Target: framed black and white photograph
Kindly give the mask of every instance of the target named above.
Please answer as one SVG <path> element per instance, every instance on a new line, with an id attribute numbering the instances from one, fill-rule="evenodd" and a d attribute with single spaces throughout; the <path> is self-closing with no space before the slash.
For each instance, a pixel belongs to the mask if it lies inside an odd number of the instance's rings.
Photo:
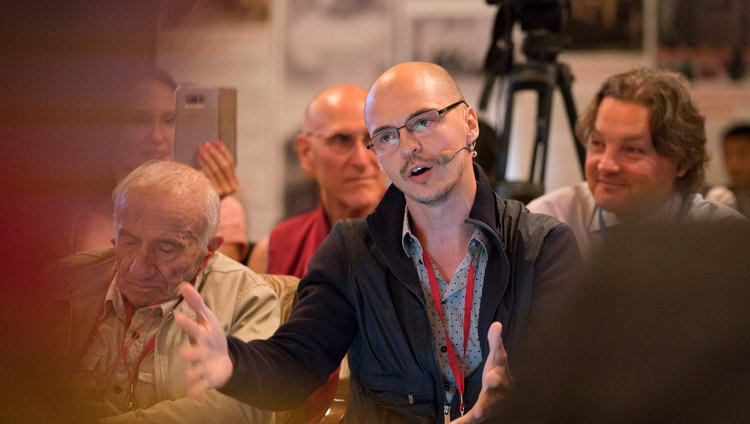
<path id="1" fill-rule="evenodd" d="M 397 45 L 400 50 L 399 60 L 410 60 L 430 62 L 443 66 L 454 78 L 461 88 L 467 100 L 473 103 L 478 102 L 483 82 L 484 63 L 492 36 L 492 29 L 496 14 L 497 8 L 482 0 L 458 1 L 434 1 L 414 0 L 405 3 L 402 18 L 397 26 L 401 28 Z"/>
<path id="2" fill-rule="evenodd" d="M 320 89 L 336 84 L 349 83 L 368 85 L 389 66 L 391 31 L 390 19 L 387 14 L 388 0 L 285 0 L 283 22 L 285 83 L 289 88 L 300 87 L 316 87 Z"/>
<path id="3" fill-rule="evenodd" d="M 566 49 L 573 50 L 641 50 L 643 46 L 643 0 L 570 0 L 570 20 L 566 31 L 570 37 L 570 42 Z"/>
<path id="4" fill-rule="evenodd" d="M 219 25 L 240 22 L 266 22 L 269 18 L 271 0 L 159 0 L 158 26 L 160 30 L 188 27 L 200 27 L 208 25 Z"/>
<path id="5" fill-rule="evenodd" d="M 657 18 L 658 22 L 658 36 L 657 63 L 659 67 L 681 72 L 691 79 L 696 80 L 716 79 L 737 81 L 746 77 L 750 58 L 750 2 L 745 0 L 664 0 L 658 2 Z"/>

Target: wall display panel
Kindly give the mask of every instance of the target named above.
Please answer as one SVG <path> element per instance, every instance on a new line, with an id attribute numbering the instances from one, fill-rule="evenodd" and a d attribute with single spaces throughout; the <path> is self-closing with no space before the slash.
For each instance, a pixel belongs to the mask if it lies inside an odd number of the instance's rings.
<path id="1" fill-rule="evenodd" d="M 643 0 L 570 0 L 571 14 L 567 30 L 571 40 L 566 48 L 570 50 L 641 50 L 643 43 Z"/>
<path id="2" fill-rule="evenodd" d="M 657 66 L 678 71 L 695 80 L 730 80 L 739 81 L 747 78 L 750 61 L 750 0 L 666 0 L 657 2 L 658 33 Z"/>

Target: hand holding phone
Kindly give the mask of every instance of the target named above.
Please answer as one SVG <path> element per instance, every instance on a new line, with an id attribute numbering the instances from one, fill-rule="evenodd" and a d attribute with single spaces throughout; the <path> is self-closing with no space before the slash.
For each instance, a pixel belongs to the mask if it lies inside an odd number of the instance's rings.
<path id="1" fill-rule="evenodd" d="M 175 92 L 176 115 L 175 120 L 175 161 L 189 165 L 195 168 L 204 170 L 208 177 L 213 167 L 207 172 L 205 167 L 213 165 L 223 168 L 227 161 L 225 156 L 227 152 L 231 158 L 232 172 L 236 161 L 236 88 L 212 88 L 185 86 L 180 86 Z M 199 162 L 200 149 L 208 142 L 212 143 L 217 140 L 221 140 L 222 147 L 213 146 L 204 153 L 204 167 Z M 215 177 L 219 177 L 218 173 L 212 172 Z M 219 152 L 208 151 L 213 149 Z"/>
<path id="2" fill-rule="evenodd" d="M 221 199 L 236 192 L 238 185 L 238 180 L 235 168 L 235 163 L 232 155 L 220 139 L 213 144 L 207 142 L 199 147 L 197 155 L 197 161 L 200 168 L 215 187 Z"/>

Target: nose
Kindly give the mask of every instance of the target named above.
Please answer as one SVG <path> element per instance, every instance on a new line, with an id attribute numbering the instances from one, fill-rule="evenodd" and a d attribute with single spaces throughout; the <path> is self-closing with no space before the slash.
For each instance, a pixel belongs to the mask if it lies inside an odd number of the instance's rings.
<path id="1" fill-rule="evenodd" d="M 367 148 L 367 144 L 369 140 L 369 135 L 365 134 L 360 137 L 354 144 L 349 153 L 349 161 L 352 165 L 363 168 L 371 161 L 376 159 L 375 154 Z"/>
<path id="2" fill-rule="evenodd" d="M 163 135 L 164 134 L 160 124 L 156 123 L 156 124 L 152 126 L 151 133 L 151 139 L 157 142 L 161 142 Z"/>
<path id="3" fill-rule="evenodd" d="M 615 173 L 619 172 L 621 168 L 616 153 L 611 149 L 606 149 L 600 156 L 599 161 L 597 165 L 597 171 L 605 173 Z"/>
<path id="4" fill-rule="evenodd" d="M 137 251 L 132 258 L 129 267 L 129 273 L 132 278 L 146 278 L 151 276 L 155 268 L 151 255 L 146 247 L 139 247 Z"/>
<path id="5" fill-rule="evenodd" d="M 165 144 L 167 136 L 167 132 L 166 128 L 162 124 L 162 123 L 157 120 L 151 123 L 149 130 L 149 136 L 152 142 L 158 145 Z"/>
<path id="6" fill-rule="evenodd" d="M 413 133 L 406 128 L 402 128 L 399 133 L 399 148 L 403 157 L 408 157 L 412 156 L 421 150 L 421 144 L 414 133 Z"/>

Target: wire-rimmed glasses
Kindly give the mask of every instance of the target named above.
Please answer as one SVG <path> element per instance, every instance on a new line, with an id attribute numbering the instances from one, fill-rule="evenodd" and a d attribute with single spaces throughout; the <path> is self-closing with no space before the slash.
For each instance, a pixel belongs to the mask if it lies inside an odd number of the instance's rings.
<path id="1" fill-rule="evenodd" d="M 464 100 L 460 100 L 439 110 L 433 109 L 422 112 L 412 117 L 401 127 L 391 127 L 379 130 L 370 139 L 367 148 L 374 151 L 378 155 L 382 155 L 387 153 L 396 149 L 400 141 L 400 129 L 406 128 L 410 133 L 421 136 L 430 135 L 435 131 L 438 125 L 443 119 L 443 115 L 447 112 L 461 104 L 469 105 Z"/>

